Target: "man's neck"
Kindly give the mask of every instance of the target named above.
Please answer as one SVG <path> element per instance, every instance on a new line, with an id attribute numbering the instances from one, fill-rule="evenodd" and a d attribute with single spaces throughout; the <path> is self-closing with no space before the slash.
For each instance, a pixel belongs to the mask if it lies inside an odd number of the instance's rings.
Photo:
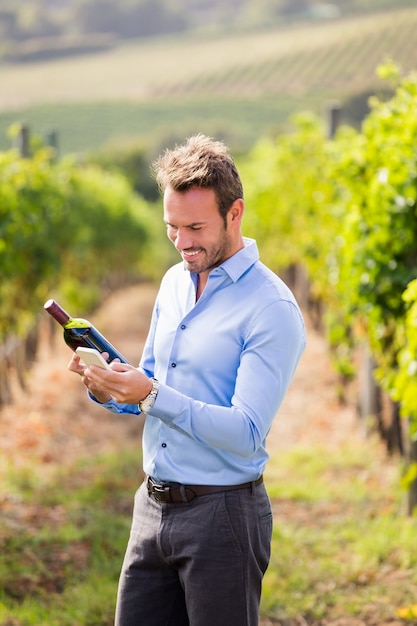
<path id="1" fill-rule="evenodd" d="M 208 280 L 208 272 L 203 272 L 205 273 L 198 274 L 197 279 L 196 298 L 196 302 L 198 301 L 200 297 L 204 290 Z"/>

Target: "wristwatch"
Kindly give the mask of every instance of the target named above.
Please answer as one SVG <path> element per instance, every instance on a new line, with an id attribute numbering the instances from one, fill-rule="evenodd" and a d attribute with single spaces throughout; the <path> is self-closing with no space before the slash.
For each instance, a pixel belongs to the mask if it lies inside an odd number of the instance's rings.
<path id="1" fill-rule="evenodd" d="M 148 395 L 143 398 L 138 404 L 140 411 L 146 414 L 151 410 L 156 400 L 158 393 L 160 384 L 158 380 L 154 378 L 151 378 L 152 384 L 152 388 Z"/>

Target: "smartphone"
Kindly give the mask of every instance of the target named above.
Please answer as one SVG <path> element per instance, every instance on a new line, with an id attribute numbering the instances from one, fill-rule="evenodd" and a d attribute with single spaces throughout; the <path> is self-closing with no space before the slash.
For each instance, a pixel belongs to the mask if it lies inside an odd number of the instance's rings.
<path id="1" fill-rule="evenodd" d="M 92 365 L 96 365 L 105 369 L 110 369 L 109 365 L 101 354 L 98 350 L 94 348 L 78 347 L 75 352 L 81 357 L 81 359 L 87 366 Z"/>

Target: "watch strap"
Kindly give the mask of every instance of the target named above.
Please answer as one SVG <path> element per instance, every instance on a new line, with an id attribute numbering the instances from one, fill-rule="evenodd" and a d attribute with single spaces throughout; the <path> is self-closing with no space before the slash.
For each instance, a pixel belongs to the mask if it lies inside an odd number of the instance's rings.
<path id="1" fill-rule="evenodd" d="M 152 388 L 148 395 L 143 398 L 138 404 L 140 411 L 146 414 L 152 409 L 156 400 L 160 386 L 159 381 L 155 378 L 151 378 L 152 384 Z"/>

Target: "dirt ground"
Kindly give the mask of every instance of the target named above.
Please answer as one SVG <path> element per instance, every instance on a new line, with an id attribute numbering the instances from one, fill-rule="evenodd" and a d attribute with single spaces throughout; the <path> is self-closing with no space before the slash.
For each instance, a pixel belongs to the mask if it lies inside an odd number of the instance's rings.
<path id="1" fill-rule="evenodd" d="M 14 403 L 3 408 L 0 413 L 0 458 L 16 467 L 24 466 L 27 458 L 35 459 L 44 466 L 45 473 L 80 456 L 103 451 L 122 450 L 125 440 L 135 438 L 140 442 L 141 427 L 136 417 L 115 417 L 89 402 L 78 378 L 69 372 L 66 367 L 71 355 L 70 349 L 64 344 L 58 328 L 58 332 L 52 344 L 45 338 L 36 363 L 27 377 L 27 388 L 25 393 L 15 384 Z M 331 368 L 325 342 L 311 327 L 307 320 L 308 344 L 295 376 L 293 383 L 269 435 L 269 448 L 272 453 L 280 449 L 286 449 L 300 442 L 335 446 L 345 438 L 364 437 L 352 402 L 341 407 L 335 394 L 336 378 Z M 133 364 L 137 363 L 141 352 L 156 291 L 151 285 L 141 285 L 129 288 L 111 296 L 91 320 L 120 350 Z M 314 626 L 385 626 L 348 618 L 330 621 L 324 620 Z M 259 626 L 308 626 L 306 621 L 286 623 L 264 620 Z M 388 626 L 395 626 L 403 623 L 391 621 Z"/>

